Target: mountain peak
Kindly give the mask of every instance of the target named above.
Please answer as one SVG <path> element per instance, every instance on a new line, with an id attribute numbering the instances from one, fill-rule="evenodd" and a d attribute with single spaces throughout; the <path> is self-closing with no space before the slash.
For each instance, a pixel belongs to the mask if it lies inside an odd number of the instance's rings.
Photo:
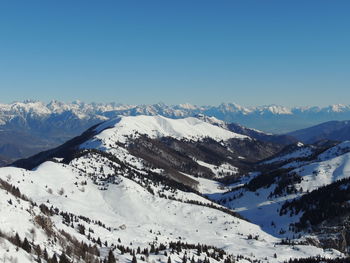
<path id="1" fill-rule="evenodd" d="M 251 139 L 247 136 L 235 133 L 203 121 L 197 118 L 191 117 L 180 119 L 171 119 L 158 115 L 152 116 L 141 115 L 137 116 L 119 116 L 119 117 L 103 123 L 95 128 L 97 134 L 92 141 L 86 143 L 83 147 L 90 148 L 90 145 L 96 145 L 96 141 L 101 141 L 105 145 L 114 144 L 118 142 L 124 143 L 128 141 L 128 137 L 136 138 L 142 135 L 146 135 L 151 138 L 171 137 L 182 140 L 192 140 L 196 141 L 206 138 L 210 138 L 217 141 L 226 140 L 233 138 L 238 139 Z"/>

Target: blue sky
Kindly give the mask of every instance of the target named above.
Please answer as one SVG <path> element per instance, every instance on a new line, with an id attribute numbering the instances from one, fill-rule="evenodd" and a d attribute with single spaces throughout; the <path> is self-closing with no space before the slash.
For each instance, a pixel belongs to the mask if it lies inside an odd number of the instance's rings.
<path id="1" fill-rule="evenodd" d="M 222 102 L 234 102 L 244 105 L 280 104 L 289 106 L 298 105 L 325 105 L 339 103 L 350 104 L 350 1 L 297 0 L 215 1 L 197 0 L 155 1 L 151 0 L 125 1 L 34 0 L 30 1 L 5 0 L 0 2 L 0 78 L 1 102 L 29 99 L 48 101 L 52 99 L 67 101 L 78 99 L 88 102 L 116 102 L 136 104 L 164 102 L 170 104 L 189 102 L 195 104 L 218 104 Z"/>

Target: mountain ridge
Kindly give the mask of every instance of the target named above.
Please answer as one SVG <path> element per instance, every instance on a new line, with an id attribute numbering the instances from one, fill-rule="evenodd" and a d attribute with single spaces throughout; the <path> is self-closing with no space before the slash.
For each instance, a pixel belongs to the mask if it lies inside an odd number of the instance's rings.
<path id="1" fill-rule="evenodd" d="M 314 126 L 299 130 L 291 132 L 287 134 L 303 142 L 308 143 L 314 143 L 321 140 L 330 140 L 339 141 L 350 140 L 350 121 L 345 120 L 343 121 L 331 121 L 327 122 Z"/>

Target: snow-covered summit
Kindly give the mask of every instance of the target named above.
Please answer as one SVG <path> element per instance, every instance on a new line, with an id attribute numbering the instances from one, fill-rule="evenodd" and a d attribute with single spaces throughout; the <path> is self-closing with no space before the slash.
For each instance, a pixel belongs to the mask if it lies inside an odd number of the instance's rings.
<path id="1" fill-rule="evenodd" d="M 225 129 L 228 129 L 228 126 L 226 122 L 219 119 L 215 117 L 211 116 L 207 116 L 203 114 L 199 114 L 195 116 L 195 117 L 205 122 L 209 123 L 213 125 L 218 126 Z"/>
<path id="2" fill-rule="evenodd" d="M 171 119 L 159 115 L 155 116 L 146 116 L 143 115 L 139 116 L 123 116 L 106 122 L 100 125 L 95 129 L 98 134 L 95 138 L 102 140 L 111 140 L 115 142 L 125 142 L 127 137 L 136 137 L 141 134 L 146 135 L 151 138 L 172 137 L 177 139 L 194 140 L 199 140 L 205 138 L 210 138 L 218 141 L 227 140 L 232 138 L 239 139 L 250 139 L 248 136 L 237 134 L 217 126 L 212 125 L 197 118 L 192 117 L 180 119 Z"/>
<path id="3" fill-rule="evenodd" d="M 256 111 L 260 112 L 260 114 L 264 114 L 268 113 L 278 115 L 289 115 L 293 114 L 292 111 L 292 109 L 282 106 L 278 105 L 268 105 L 266 106 L 260 106 L 255 108 Z"/>

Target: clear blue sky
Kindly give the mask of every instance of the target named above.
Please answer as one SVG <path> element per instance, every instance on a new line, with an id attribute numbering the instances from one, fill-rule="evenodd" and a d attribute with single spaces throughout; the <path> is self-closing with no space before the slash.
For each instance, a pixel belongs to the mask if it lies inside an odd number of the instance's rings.
<path id="1" fill-rule="evenodd" d="M 325 105 L 337 103 L 350 104 L 350 1 L 324 0 L 255 0 L 228 1 L 184 0 L 137 1 L 41 0 L 2 0 L 0 4 L 0 102 L 29 99 L 48 101 L 52 99 L 67 101 L 78 99 L 88 102 L 116 102 L 137 104 L 163 102 L 171 104 L 189 102 L 195 104 L 218 104 L 222 102 L 235 102 L 243 105 L 280 104 L 289 106 L 296 105 Z"/>

